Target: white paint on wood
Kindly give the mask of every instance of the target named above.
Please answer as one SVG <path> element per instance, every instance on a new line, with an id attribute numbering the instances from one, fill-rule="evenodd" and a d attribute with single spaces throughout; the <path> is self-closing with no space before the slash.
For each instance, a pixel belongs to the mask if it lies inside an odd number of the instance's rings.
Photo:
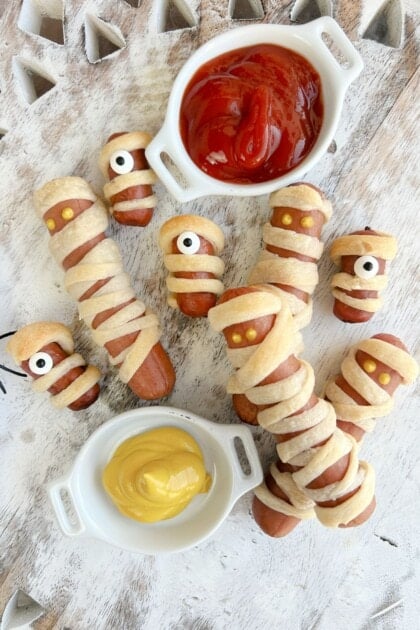
<path id="1" fill-rule="evenodd" d="M 345 630 L 366 628 L 371 617 L 402 599 L 401 604 L 374 619 L 375 628 L 415 628 L 418 623 L 419 492 L 418 387 L 399 388 L 393 413 L 381 421 L 363 445 L 363 456 L 376 467 L 378 507 L 370 521 L 360 529 L 328 531 L 315 522 L 300 525 L 286 540 L 272 540 L 261 533 L 250 516 L 251 495 L 243 498 L 211 540 L 196 549 L 170 557 L 135 556 L 94 541 L 65 538 L 59 531 L 46 495 L 44 484 L 65 472 L 89 435 L 114 414 L 142 405 L 119 380 L 77 316 L 75 305 L 63 288 L 63 274 L 50 257 L 47 232 L 33 211 L 31 192 L 49 179 L 73 173 L 85 177 L 100 194 L 103 184 L 97 163 L 100 148 L 112 132 L 143 128 L 155 134 L 162 122 L 171 85 L 182 64 L 201 42 L 236 24 L 228 17 L 228 2 L 207 0 L 189 5 L 200 17 L 198 28 L 157 33 L 154 1 L 143 0 L 135 10 L 126 1 L 70 0 L 66 3 L 66 47 L 28 35 L 17 28 L 19 3 L 6 3 L 0 23 L 0 125 L 9 131 L 2 140 L 0 192 L 0 334 L 37 319 L 56 319 L 70 325 L 80 352 L 104 371 L 102 398 L 85 413 L 55 412 L 45 397 L 33 394 L 28 381 L 0 370 L 8 394 L 0 396 L 0 612 L 18 587 L 29 594 L 48 611 L 34 626 L 38 629 L 106 630 L 125 629 L 262 629 L 282 625 L 289 629 Z M 324 232 L 327 248 L 335 237 L 367 225 L 396 234 L 400 253 L 390 267 L 390 283 L 384 295 L 385 307 L 367 324 L 352 327 L 333 318 L 329 283 L 334 269 L 327 255 L 322 256 L 312 324 L 304 332 L 305 358 L 315 366 L 318 392 L 338 366 L 350 343 L 382 331 L 399 335 L 410 349 L 418 352 L 418 231 L 419 183 L 417 163 L 419 130 L 416 38 L 420 27 L 415 0 L 406 0 L 407 27 L 404 45 L 399 51 L 362 38 L 362 10 L 371 3 L 346 0 L 337 4 L 336 16 L 364 58 L 365 70 L 349 90 L 336 139 L 337 151 L 326 155 L 305 179 L 323 188 L 334 204 L 334 215 Z M 157 184 L 158 207 L 151 223 L 144 230 L 112 224 L 110 232 L 121 246 L 125 264 L 139 295 L 161 314 L 164 342 L 177 368 L 177 386 L 166 402 L 223 423 L 237 421 L 224 387 L 230 368 L 221 338 L 210 330 L 206 321 L 191 321 L 166 306 L 165 271 L 156 237 L 161 224 L 176 213 L 197 213 L 215 220 L 225 232 L 225 286 L 243 284 L 259 253 L 262 225 L 270 214 L 266 197 L 251 199 L 207 198 L 180 206 Z M 91 65 L 83 50 L 83 24 L 89 13 L 118 26 L 128 44 L 118 55 Z M 56 82 L 55 88 L 29 105 L 11 71 L 14 54 L 40 65 Z M 289 23 L 290 1 L 265 1 L 266 21 Z M 252 430 L 265 467 L 274 456 L 273 438 L 257 428 Z M 11 366 L 0 341 L 0 363 Z"/>

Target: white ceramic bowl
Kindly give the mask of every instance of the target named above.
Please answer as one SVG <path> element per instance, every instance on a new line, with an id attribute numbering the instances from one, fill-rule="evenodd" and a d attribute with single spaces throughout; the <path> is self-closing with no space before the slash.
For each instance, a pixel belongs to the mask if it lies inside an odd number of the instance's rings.
<path id="1" fill-rule="evenodd" d="M 303 25 L 286 25 L 262 24 L 239 27 L 215 37 L 194 52 L 179 72 L 173 85 L 168 103 L 165 121 L 161 129 L 146 149 L 146 156 L 151 166 L 172 195 L 179 201 L 184 202 L 206 195 L 217 195 L 254 196 L 269 193 L 300 179 L 313 167 L 327 150 L 333 138 L 339 119 L 346 90 L 350 84 L 359 74 L 363 67 L 362 59 L 338 24 L 331 18 L 326 16 Z M 207 61 L 229 51 L 262 43 L 276 44 L 297 52 L 307 59 L 320 75 L 324 108 L 324 116 L 319 136 L 312 149 L 302 162 L 283 176 L 263 183 L 243 185 L 220 181 L 208 175 L 196 166 L 186 151 L 180 133 L 180 109 L 184 92 L 195 72 Z M 328 35 L 345 57 L 347 65 L 341 65 L 322 38 L 323 34 Z M 182 186 L 174 169 L 170 170 L 161 157 L 168 155 L 182 174 L 187 186 Z"/>
<path id="2" fill-rule="evenodd" d="M 80 536 L 99 539 L 130 551 L 152 554 L 185 550 L 207 539 L 224 520 L 239 497 L 261 483 L 263 475 L 259 459 L 250 430 L 244 425 L 219 425 L 188 412 L 168 407 L 156 406 L 138 409 L 124 413 L 105 423 L 91 435 L 80 451 L 70 472 L 63 478 L 50 484 L 48 490 L 60 527 L 67 536 Z M 102 485 L 102 472 L 118 446 L 127 439 L 142 432 L 163 426 L 174 426 L 185 430 L 197 441 L 202 450 L 207 471 L 213 477 L 210 492 L 196 496 L 186 509 L 174 518 L 152 524 L 144 524 L 122 515 L 108 496 Z M 242 470 L 234 443 L 236 437 L 241 440 L 249 463 L 250 472 L 247 476 Z M 70 500 L 78 522 L 72 519 L 65 503 Z"/>

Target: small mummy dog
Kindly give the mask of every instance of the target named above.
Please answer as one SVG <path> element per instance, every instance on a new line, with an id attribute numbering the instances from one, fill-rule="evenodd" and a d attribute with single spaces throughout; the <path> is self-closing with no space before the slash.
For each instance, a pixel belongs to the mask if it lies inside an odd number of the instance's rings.
<path id="1" fill-rule="evenodd" d="M 133 226 L 146 226 L 151 219 L 157 201 L 152 189 L 157 180 L 155 173 L 149 166 L 145 154 L 145 149 L 152 138 L 148 133 L 141 131 L 121 132 L 111 135 L 100 153 L 99 164 L 102 174 L 108 181 L 104 187 L 104 194 L 109 205 L 110 212 L 118 223 Z"/>
<path id="2" fill-rule="evenodd" d="M 186 315 L 192 317 L 206 317 L 209 309 L 213 307 L 224 288 L 222 283 L 219 279 L 224 270 L 224 264 L 219 255 L 224 246 L 224 235 L 220 228 L 210 220 L 199 216 L 189 215 L 173 217 L 162 226 L 159 235 L 159 244 L 164 254 L 164 264 L 170 273 L 167 279 L 167 287 L 169 291 L 168 303 L 172 308 L 177 308 Z"/>
<path id="3" fill-rule="evenodd" d="M 32 386 L 33 390 L 39 392 L 50 392 L 53 406 L 60 409 L 66 407 L 75 411 L 85 409 L 95 402 L 99 395 L 100 389 L 98 383 L 100 376 L 99 370 L 94 366 L 88 365 L 80 354 L 74 352 L 74 343 L 70 330 L 61 323 L 53 322 L 36 322 L 23 327 L 12 336 L 7 345 L 7 350 L 19 366 L 34 379 Z"/>
<path id="4" fill-rule="evenodd" d="M 335 299 L 333 313 L 341 320 L 348 323 L 360 323 L 368 321 L 382 306 L 382 300 L 379 293 L 387 286 L 388 281 L 385 271 L 386 262 L 392 260 L 397 252 L 397 241 L 392 235 L 372 230 L 368 227 L 361 231 L 357 231 L 345 236 L 340 237 L 333 242 L 330 252 L 330 256 L 334 264 L 341 267 L 341 271 L 333 276 L 331 282 L 333 295 Z"/>

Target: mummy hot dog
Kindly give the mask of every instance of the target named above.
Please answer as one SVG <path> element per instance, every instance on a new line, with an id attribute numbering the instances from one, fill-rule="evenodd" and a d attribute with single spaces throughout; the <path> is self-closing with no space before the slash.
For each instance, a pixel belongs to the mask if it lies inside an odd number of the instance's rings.
<path id="1" fill-rule="evenodd" d="M 7 350 L 22 369 L 34 379 L 32 386 L 33 390 L 39 392 L 51 392 L 51 401 L 55 408 L 67 408 L 76 411 L 89 407 L 98 397 L 100 390 L 98 383 L 100 376 L 99 370 L 94 366 L 86 364 L 82 356 L 74 351 L 74 343 L 70 330 L 61 323 L 51 322 L 36 322 L 28 325 L 20 329 L 12 336 L 7 345 Z"/>
<path id="2" fill-rule="evenodd" d="M 341 272 L 334 275 L 331 282 L 333 288 L 332 292 L 335 299 L 333 312 L 342 321 L 350 323 L 359 323 L 368 321 L 382 305 L 382 301 L 378 294 L 387 286 L 387 277 L 385 273 L 386 261 L 392 260 L 395 256 L 397 251 L 397 243 L 395 238 L 391 235 L 365 228 L 365 230 L 355 232 L 337 239 L 333 242 L 330 252 L 331 259 L 337 266 L 341 266 Z"/>
<path id="3" fill-rule="evenodd" d="M 107 350 L 110 362 L 119 368 L 119 376 L 140 398 L 155 399 L 169 394 L 175 382 L 175 374 L 169 358 L 159 342 L 160 332 L 157 316 L 148 310 L 143 302 L 136 298 L 128 276 L 124 271 L 120 252 L 116 243 L 104 234 L 108 224 L 108 215 L 103 205 L 83 179 L 76 177 L 65 177 L 48 183 L 35 193 L 35 205 L 38 213 L 43 219 L 51 234 L 50 249 L 55 259 L 65 270 L 65 287 L 78 302 L 79 314 L 91 330 L 93 339 Z"/>
<path id="4" fill-rule="evenodd" d="M 152 216 L 157 201 L 151 186 L 157 181 L 156 175 L 149 166 L 145 156 L 145 150 L 151 139 L 150 135 L 141 131 L 135 132 L 124 132 L 112 134 L 100 153 L 99 164 L 103 176 L 110 181 L 104 186 L 104 194 L 110 206 L 110 212 L 119 223 L 134 226 L 144 226 L 148 224 Z"/>
<path id="5" fill-rule="evenodd" d="M 374 419 L 387 415 L 393 407 L 393 393 L 400 384 L 411 384 L 418 375 L 418 366 L 399 338 L 386 334 L 380 334 L 360 342 L 353 347 L 343 362 L 341 368 L 341 374 L 330 380 L 326 387 L 325 393 L 326 397 L 334 406 L 337 417 L 337 425 L 344 431 L 351 434 L 357 441 L 361 440 L 366 432 L 371 432 L 376 424 Z"/>
<path id="6" fill-rule="evenodd" d="M 207 317 L 208 310 L 215 305 L 217 298 L 223 291 L 223 284 L 218 278 L 223 274 L 224 264 L 218 256 L 224 247 L 224 235 L 218 226 L 208 219 L 202 217 L 190 215 L 173 217 L 162 226 L 159 235 L 159 244 L 164 253 L 164 263 L 170 273 L 167 279 L 167 287 L 169 291 L 168 302 L 171 307 L 178 308 L 186 315 L 193 317 Z"/>
<path id="7" fill-rule="evenodd" d="M 323 225 L 328 221 L 332 213 L 331 204 L 319 189 L 309 184 L 300 183 L 283 188 L 271 194 L 269 202 L 273 210 L 270 221 L 264 225 L 263 232 L 264 250 L 249 277 L 249 284 L 271 284 L 279 288 L 284 295 L 299 328 L 306 326 L 310 321 L 312 314 L 312 301 L 311 296 L 318 282 L 317 262 L 323 252 L 323 245 L 319 239 Z"/>
<path id="8" fill-rule="evenodd" d="M 209 311 L 209 322 L 215 330 L 223 332 L 228 346 L 228 356 L 237 371 L 228 381 L 227 391 L 247 398 L 257 409 L 257 420 L 260 425 L 275 435 L 278 442 L 277 450 L 280 461 L 272 466 L 264 484 L 257 489 L 253 505 L 254 517 L 262 529 L 271 536 L 284 536 L 294 528 L 301 519 L 310 518 L 314 513 L 324 525 L 332 527 L 350 527 L 363 523 L 374 510 L 374 471 L 369 464 L 358 460 L 356 440 L 336 427 L 336 416 L 332 405 L 314 395 L 314 374 L 311 366 L 297 357 L 301 347 L 301 338 L 283 295 L 275 288 L 253 286 L 230 290 L 224 293 L 216 306 Z"/>

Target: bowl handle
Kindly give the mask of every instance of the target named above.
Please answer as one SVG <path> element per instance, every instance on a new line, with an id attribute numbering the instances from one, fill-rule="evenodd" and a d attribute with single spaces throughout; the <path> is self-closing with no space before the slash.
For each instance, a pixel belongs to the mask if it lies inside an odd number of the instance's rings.
<path id="1" fill-rule="evenodd" d="M 169 124 L 166 120 L 162 127 L 146 148 L 145 152 L 147 161 L 158 177 L 173 196 L 180 202 L 186 202 L 197 198 L 206 194 L 203 186 L 195 185 L 193 181 L 186 175 L 182 166 L 177 158 L 177 152 L 176 148 L 172 147 L 169 138 L 171 131 L 169 128 Z M 162 159 L 163 152 L 169 156 L 187 182 L 187 186 L 183 187 L 177 180 L 174 175 L 165 164 Z"/>
<path id="2" fill-rule="evenodd" d="M 86 528 L 77 509 L 75 500 L 71 490 L 70 480 L 70 476 L 68 476 L 51 483 L 47 488 L 58 522 L 63 532 L 69 536 L 81 536 L 86 530 Z M 65 491 L 78 520 L 77 523 L 72 522 L 66 509 L 63 502 L 62 491 Z"/>
<path id="3" fill-rule="evenodd" d="M 245 426 L 237 425 L 221 425 L 222 439 L 227 448 L 227 454 L 231 462 L 233 468 L 234 478 L 232 494 L 232 505 L 244 494 L 259 485 L 263 479 L 263 472 L 257 450 L 250 429 Z M 250 472 L 246 474 L 241 465 L 238 452 L 235 443 L 235 438 L 239 438 L 243 446 L 250 468 Z"/>
<path id="4" fill-rule="evenodd" d="M 328 16 L 324 16 L 309 23 L 302 28 L 308 28 L 308 32 L 314 34 L 328 52 L 333 65 L 339 76 L 344 82 L 343 87 L 346 89 L 351 82 L 359 75 L 364 66 L 362 58 L 345 33 L 334 19 Z M 342 53 L 346 60 L 346 65 L 342 65 L 322 37 L 323 33 L 329 35 L 338 48 Z"/>

